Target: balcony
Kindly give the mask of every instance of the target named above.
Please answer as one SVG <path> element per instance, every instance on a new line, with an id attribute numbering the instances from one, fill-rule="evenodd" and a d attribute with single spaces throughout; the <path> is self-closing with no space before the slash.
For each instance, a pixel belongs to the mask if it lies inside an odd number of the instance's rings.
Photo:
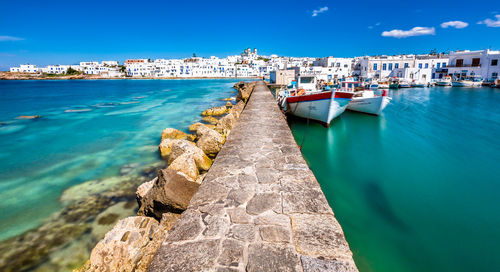
<path id="1" fill-rule="evenodd" d="M 460 66 L 454 65 L 448 65 L 447 68 L 480 68 L 481 66 L 480 64 L 476 65 L 468 64 L 464 64 L 462 65 L 458 65 Z"/>

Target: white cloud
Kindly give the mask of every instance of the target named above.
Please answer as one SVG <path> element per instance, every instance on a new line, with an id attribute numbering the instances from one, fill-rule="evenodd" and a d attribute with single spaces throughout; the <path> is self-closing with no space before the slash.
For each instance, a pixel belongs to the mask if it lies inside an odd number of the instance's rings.
<path id="1" fill-rule="evenodd" d="M 9 36 L 0 36 L 0 41 L 16 41 L 23 40 L 25 39 L 17 37 Z"/>
<path id="2" fill-rule="evenodd" d="M 478 24 L 486 24 L 486 26 L 491 27 L 500 27 L 500 14 L 496 14 L 498 15 L 495 15 L 496 20 L 489 19 L 489 18 L 482 21 L 478 22 Z"/>
<path id="3" fill-rule="evenodd" d="M 324 7 L 322 7 L 317 10 L 313 10 L 312 15 L 312 17 L 316 17 L 317 15 L 325 12 L 328 11 L 328 7 L 326 6 Z"/>
<path id="4" fill-rule="evenodd" d="M 461 21 L 448 21 L 450 22 L 445 22 L 440 25 L 443 28 L 453 27 L 459 29 L 461 29 L 467 27 L 469 24 L 465 22 Z"/>
<path id="5" fill-rule="evenodd" d="M 401 38 L 405 38 L 413 36 L 431 35 L 435 35 L 435 28 L 433 27 L 415 27 L 410 30 L 404 31 L 406 30 L 399 30 L 397 29 L 389 31 L 384 31 L 381 36 L 388 37 Z"/>

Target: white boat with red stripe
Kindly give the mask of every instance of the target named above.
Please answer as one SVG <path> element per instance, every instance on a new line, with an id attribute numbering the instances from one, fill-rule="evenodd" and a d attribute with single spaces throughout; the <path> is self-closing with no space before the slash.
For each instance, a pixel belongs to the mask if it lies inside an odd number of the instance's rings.
<path id="1" fill-rule="evenodd" d="M 280 105 L 288 114 L 299 117 L 317 121 L 328 127 L 331 121 L 343 113 L 351 100 L 353 93 L 345 92 L 341 92 L 334 90 L 308 90 L 300 88 L 302 81 L 302 86 L 308 84 L 315 86 L 315 77 L 298 77 L 298 89 L 287 90 L 279 92 L 278 100 Z"/>
<path id="2" fill-rule="evenodd" d="M 391 98 L 387 96 L 389 90 L 385 89 L 381 90 L 382 94 L 377 96 L 374 91 L 369 89 L 365 89 L 360 82 L 354 81 L 345 81 L 341 83 L 341 91 L 345 92 L 349 92 L 353 93 L 352 99 L 347 106 L 347 110 L 359 112 L 374 115 L 380 115 L 384 109 L 388 104 L 390 102 Z"/>

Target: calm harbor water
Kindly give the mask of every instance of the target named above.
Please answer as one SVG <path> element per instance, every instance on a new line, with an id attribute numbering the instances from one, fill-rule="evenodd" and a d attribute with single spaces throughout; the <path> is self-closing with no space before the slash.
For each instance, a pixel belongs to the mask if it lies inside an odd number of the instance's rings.
<path id="1" fill-rule="evenodd" d="M 328 129 L 312 122 L 308 128 L 304 120 L 290 120 L 290 125 L 299 144 L 305 132 L 306 138 L 302 151 L 321 185 L 343 228 L 360 271 L 500 271 L 500 196 L 500 89 L 481 88 L 477 89 L 436 87 L 428 88 L 396 90 L 389 92 L 393 99 L 382 115 L 378 117 L 349 112 L 334 120 Z"/>
<path id="2" fill-rule="evenodd" d="M 201 119 L 200 112 L 211 106 L 226 104 L 219 99 L 235 95 L 233 85 L 238 79 L 222 80 L 105 80 L 27 81 L 0 81 L 0 200 L 0 241 L 37 227 L 50 215 L 61 208 L 59 198 L 63 190 L 86 181 L 116 176 L 124 165 L 131 165 L 136 168 L 160 161 L 157 151 L 161 129 L 172 126 L 186 131 L 190 124 Z M 40 119 L 24 120 L 15 119 L 21 115 L 41 115 Z"/>

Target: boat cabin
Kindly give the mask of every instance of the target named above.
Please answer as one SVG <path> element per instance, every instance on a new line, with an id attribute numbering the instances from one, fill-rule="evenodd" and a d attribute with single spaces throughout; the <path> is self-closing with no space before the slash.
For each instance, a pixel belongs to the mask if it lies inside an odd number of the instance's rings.
<path id="1" fill-rule="evenodd" d="M 341 90 L 347 92 L 353 92 L 358 89 L 363 87 L 361 83 L 357 81 L 343 81 L 341 84 Z"/>
<path id="2" fill-rule="evenodd" d="M 312 90 L 316 90 L 317 88 L 317 80 L 315 76 L 301 76 L 299 75 L 297 79 L 297 89 L 302 89 L 310 91 Z"/>

